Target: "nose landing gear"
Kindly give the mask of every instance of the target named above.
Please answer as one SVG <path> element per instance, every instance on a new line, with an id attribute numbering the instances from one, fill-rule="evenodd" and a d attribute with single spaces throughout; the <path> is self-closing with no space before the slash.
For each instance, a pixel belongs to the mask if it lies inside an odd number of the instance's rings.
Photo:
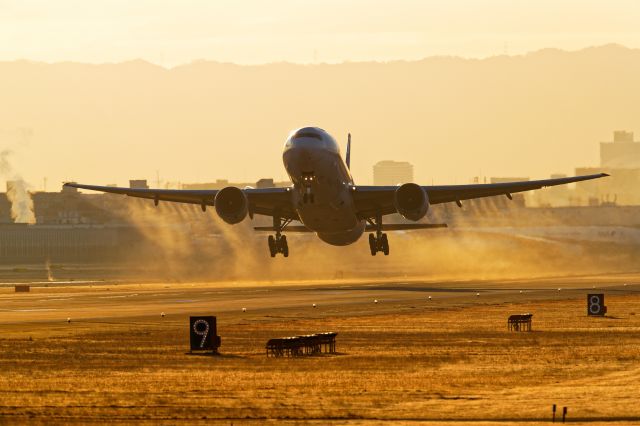
<path id="1" fill-rule="evenodd" d="M 385 256 L 389 255 L 389 245 L 388 241 L 387 234 L 382 232 L 382 220 L 381 215 L 376 215 L 375 222 L 369 218 L 369 222 L 376 227 L 376 231 L 375 235 L 372 233 L 369 234 L 369 243 L 371 255 L 374 256 L 379 252 L 383 252 Z"/>
<path id="2" fill-rule="evenodd" d="M 303 203 L 306 204 L 308 203 L 313 204 L 315 200 L 314 194 L 311 192 L 311 188 L 307 188 L 303 195 Z"/>
<path id="3" fill-rule="evenodd" d="M 307 203 L 313 204 L 315 200 L 315 197 L 312 189 L 316 179 L 314 172 L 303 172 L 302 174 L 303 192 L 303 204 L 309 204 Z"/>

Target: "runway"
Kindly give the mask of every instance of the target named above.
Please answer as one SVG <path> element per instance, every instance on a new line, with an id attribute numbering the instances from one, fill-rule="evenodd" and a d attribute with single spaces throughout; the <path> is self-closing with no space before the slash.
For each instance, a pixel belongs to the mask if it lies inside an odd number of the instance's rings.
<path id="1" fill-rule="evenodd" d="M 63 321 L 70 317 L 74 320 L 105 319 L 136 317 L 157 317 L 163 312 L 167 315 L 206 313 L 225 317 L 241 313 L 243 308 L 251 314 L 272 314 L 279 311 L 290 311 L 300 315 L 363 315 L 377 313 L 397 312 L 418 306 L 431 309 L 492 303 L 520 303 L 539 300 L 561 300 L 596 291 L 626 293 L 640 292 L 640 277 L 633 274 L 620 274 L 611 276 L 582 276 L 547 278 L 528 280 L 447 281 L 425 280 L 332 281 L 299 283 L 291 282 L 265 283 L 148 283 L 144 284 L 90 281 L 34 283 L 29 293 L 15 293 L 11 283 L 5 283 L 0 289 L 0 324 Z"/>

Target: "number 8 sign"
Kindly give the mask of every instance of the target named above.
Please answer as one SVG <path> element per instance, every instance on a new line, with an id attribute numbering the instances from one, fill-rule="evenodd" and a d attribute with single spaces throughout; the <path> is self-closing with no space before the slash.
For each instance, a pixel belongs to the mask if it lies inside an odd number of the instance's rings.
<path id="1" fill-rule="evenodd" d="M 606 308 L 604 304 L 604 294 L 587 294 L 587 316 L 604 316 L 606 312 Z"/>
<path id="2" fill-rule="evenodd" d="M 216 322 L 216 316 L 190 316 L 190 347 L 191 351 L 198 350 L 209 350 L 216 351 L 219 346 L 219 339 L 217 335 Z"/>

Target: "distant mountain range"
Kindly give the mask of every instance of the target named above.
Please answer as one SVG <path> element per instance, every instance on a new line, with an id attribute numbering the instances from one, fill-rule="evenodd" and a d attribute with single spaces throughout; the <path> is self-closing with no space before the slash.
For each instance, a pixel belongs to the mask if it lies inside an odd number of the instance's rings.
<path id="1" fill-rule="evenodd" d="M 498 56 L 480 60 L 451 57 L 432 57 L 417 61 L 374 62 L 306 65 L 284 63 L 250 66 L 201 61 L 169 69 L 141 61 L 97 65 L 76 63 L 0 62 L 0 145 L 22 152 L 21 174 L 39 188 L 43 176 L 49 177 L 50 189 L 64 179 L 123 184 L 128 177 L 155 180 L 157 169 L 162 179 L 190 182 L 225 178 L 247 182 L 262 177 L 283 178 L 279 152 L 290 129 L 310 124 L 327 128 L 343 145 L 349 130 L 353 135 L 352 161 L 357 182 L 370 183 L 372 164 L 381 159 L 407 160 L 415 164 L 416 180 L 424 183 L 467 182 L 473 175 L 543 177 L 555 172 L 571 173 L 575 166 L 598 165 L 598 141 L 610 139 L 613 129 L 635 130 L 640 135 L 640 51 L 614 44 L 568 52 L 549 48 L 521 56 Z M 27 145 L 16 140 L 16 129 L 27 129 L 33 136 Z"/>

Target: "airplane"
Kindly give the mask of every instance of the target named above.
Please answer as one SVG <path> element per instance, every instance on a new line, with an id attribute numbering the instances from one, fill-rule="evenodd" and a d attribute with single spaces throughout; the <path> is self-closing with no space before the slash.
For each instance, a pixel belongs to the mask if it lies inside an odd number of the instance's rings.
<path id="1" fill-rule="evenodd" d="M 350 172 L 351 138 L 349 133 L 344 161 L 336 140 L 323 129 L 316 127 L 302 127 L 291 132 L 284 145 L 283 158 L 284 167 L 293 184 L 284 188 L 239 188 L 230 186 L 217 190 L 138 189 L 87 185 L 70 182 L 63 185 L 75 188 L 119 194 L 153 200 L 156 206 L 162 201 L 200 205 L 203 212 L 212 205 L 220 218 L 228 224 L 238 224 L 248 216 L 253 219 L 254 214 L 272 216 L 273 226 L 253 228 L 259 231 L 275 232 L 267 237 L 271 258 L 280 253 L 286 258 L 290 254 L 285 232 L 314 232 L 323 242 L 337 246 L 345 246 L 356 242 L 365 232 L 369 232 L 369 246 L 372 257 L 379 252 L 389 255 L 389 244 L 386 231 L 425 229 L 446 227 L 446 224 L 409 223 L 397 224 L 383 224 L 383 216 L 396 213 L 413 222 L 417 222 L 426 215 L 430 205 L 454 202 L 461 208 L 463 200 L 502 195 L 512 199 L 513 193 L 609 176 L 604 173 L 580 176 L 520 182 L 481 184 L 421 186 L 415 183 L 405 183 L 395 186 L 378 186 L 356 185 Z M 294 221 L 302 222 L 301 226 L 290 225 Z"/>

